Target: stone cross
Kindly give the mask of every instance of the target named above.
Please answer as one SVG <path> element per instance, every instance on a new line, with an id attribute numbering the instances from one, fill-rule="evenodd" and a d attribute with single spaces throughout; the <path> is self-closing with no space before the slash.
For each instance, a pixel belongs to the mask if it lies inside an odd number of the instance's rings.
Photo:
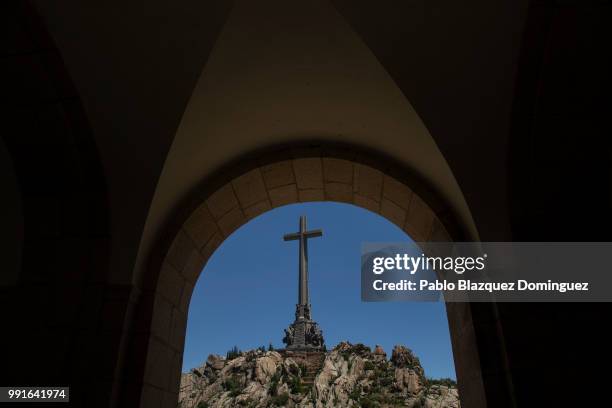
<path id="1" fill-rule="evenodd" d="M 299 240 L 299 278 L 298 301 L 298 305 L 296 319 L 310 319 L 309 306 L 308 281 L 308 266 L 307 243 L 307 239 L 322 236 L 322 229 L 307 231 L 306 222 L 306 216 L 301 216 L 300 219 L 299 231 L 295 233 L 287 234 L 284 237 L 284 241 Z"/>

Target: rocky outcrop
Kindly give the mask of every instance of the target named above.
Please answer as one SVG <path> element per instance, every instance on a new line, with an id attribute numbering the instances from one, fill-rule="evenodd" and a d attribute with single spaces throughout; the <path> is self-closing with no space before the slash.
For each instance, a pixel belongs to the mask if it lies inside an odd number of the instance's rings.
<path id="1" fill-rule="evenodd" d="M 386 353 L 382 347 L 383 346 L 377 345 L 376 345 L 373 353 L 376 358 L 381 359 L 386 359 Z"/>
<path id="2" fill-rule="evenodd" d="M 387 360 L 385 351 L 378 345 L 373 352 L 366 345 L 341 342 L 331 352 L 303 353 L 255 350 L 241 353 L 231 359 L 215 355 L 209 356 L 205 364 L 182 376 L 179 400 L 179 406 L 184 408 L 285 407 L 317 408 L 332 407 L 377 407 L 456 408 L 460 407 L 457 390 L 452 382 L 434 382 L 427 380 L 417 357 L 405 346 L 397 346 L 393 349 L 391 360 Z"/>

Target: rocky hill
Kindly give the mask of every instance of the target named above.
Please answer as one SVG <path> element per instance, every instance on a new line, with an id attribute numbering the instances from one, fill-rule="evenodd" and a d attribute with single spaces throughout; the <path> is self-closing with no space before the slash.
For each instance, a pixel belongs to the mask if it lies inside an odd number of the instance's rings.
<path id="1" fill-rule="evenodd" d="M 373 352 L 368 346 L 343 342 L 328 352 L 302 352 L 253 350 L 245 352 L 234 352 L 226 358 L 211 354 L 204 365 L 182 376 L 179 400 L 179 407 L 185 408 L 284 407 L 373 407 L 460 408 L 457 389 L 452 382 L 427 380 L 418 358 L 405 346 L 395 346 L 389 361 L 385 353 L 378 345 Z"/>

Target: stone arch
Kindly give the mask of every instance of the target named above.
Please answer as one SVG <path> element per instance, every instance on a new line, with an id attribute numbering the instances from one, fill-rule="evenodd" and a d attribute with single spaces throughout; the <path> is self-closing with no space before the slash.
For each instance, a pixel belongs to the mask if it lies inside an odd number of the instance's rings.
<path id="1" fill-rule="evenodd" d="M 142 380 L 126 391 L 125 399 L 134 405 L 171 407 L 177 402 L 188 308 L 194 286 L 208 259 L 227 237 L 243 224 L 263 213 L 277 207 L 294 203 L 314 201 L 332 201 L 352 204 L 377 213 L 402 229 L 416 241 L 461 241 L 464 233 L 450 209 L 419 177 L 404 170 L 387 159 L 352 148 L 320 145 L 256 155 L 233 164 L 195 190 L 182 205 L 151 258 L 147 277 L 143 283 L 143 293 L 136 311 L 136 328 L 130 350 L 129 375 Z M 466 304 L 446 304 L 462 402 L 467 407 L 486 406 L 479 359 L 473 333 L 470 309 Z"/>

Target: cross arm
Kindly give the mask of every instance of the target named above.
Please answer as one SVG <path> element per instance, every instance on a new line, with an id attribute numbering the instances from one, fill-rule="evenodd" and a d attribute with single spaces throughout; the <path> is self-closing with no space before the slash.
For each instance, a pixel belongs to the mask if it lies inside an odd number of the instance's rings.
<path id="1" fill-rule="evenodd" d="M 307 238 L 318 237 L 322 236 L 323 233 L 321 229 L 316 229 L 318 230 L 314 230 L 308 231 L 304 233 Z"/>
<path id="2" fill-rule="evenodd" d="M 288 241 L 301 239 L 300 238 L 300 234 L 299 232 L 297 233 L 293 233 L 284 235 L 284 241 Z"/>
<path id="3" fill-rule="evenodd" d="M 304 237 L 307 238 L 319 237 L 322 236 L 322 230 L 320 229 L 316 229 L 318 230 L 313 230 L 302 233 Z M 296 240 L 300 239 L 301 233 L 299 232 L 295 232 L 297 233 L 293 233 L 284 235 L 284 241 L 287 241 Z"/>

